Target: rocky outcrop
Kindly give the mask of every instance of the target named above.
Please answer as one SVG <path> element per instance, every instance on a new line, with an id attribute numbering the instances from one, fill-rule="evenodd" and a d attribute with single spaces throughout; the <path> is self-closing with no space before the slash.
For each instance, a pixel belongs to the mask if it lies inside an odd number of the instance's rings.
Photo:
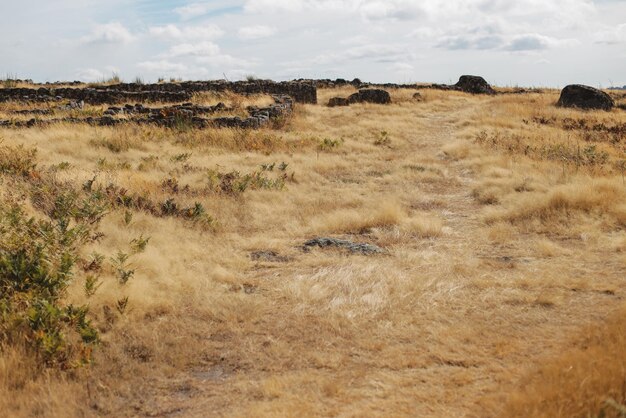
<path id="1" fill-rule="evenodd" d="M 473 94 L 481 94 L 494 95 L 497 93 L 495 91 L 483 77 L 478 76 L 466 75 L 462 75 L 459 80 L 454 86 L 457 90 L 468 93 Z"/>
<path id="2" fill-rule="evenodd" d="M 567 85 L 562 91 L 557 106 L 563 107 L 584 109 L 587 110 L 611 110 L 615 105 L 613 99 L 607 94 L 599 90 L 589 86 L 581 85 Z"/>

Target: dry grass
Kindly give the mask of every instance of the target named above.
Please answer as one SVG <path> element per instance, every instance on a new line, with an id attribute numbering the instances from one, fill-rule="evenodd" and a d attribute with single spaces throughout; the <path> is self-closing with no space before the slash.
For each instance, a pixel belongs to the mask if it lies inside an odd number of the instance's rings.
<path id="1" fill-rule="evenodd" d="M 569 417 L 576 416 L 601 417 L 623 417 L 626 394 L 624 390 L 626 383 L 626 331 L 625 323 L 626 313 L 623 309 L 613 315 L 600 327 L 595 326 L 586 330 L 579 336 L 573 338 L 573 344 L 557 357 L 548 359 L 527 376 L 500 402 L 504 401 L 501 409 L 496 409 L 499 416 L 516 417 Z"/>
<path id="2" fill-rule="evenodd" d="M 620 144 L 591 137 L 610 157 L 594 165 L 566 162 L 510 146 L 515 135 L 538 148 L 584 131 L 563 131 L 566 117 L 608 124 L 626 123 L 625 113 L 585 113 L 553 108 L 557 93 L 476 97 L 454 92 L 422 90 L 423 101 L 412 100 L 413 90 L 392 90 L 392 106 L 362 105 L 331 109 L 323 106 L 330 97 L 349 95 L 354 89 L 320 90 L 320 106 L 299 106 L 293 118 L 282 129 L 177 131 L 148 127 L 98 128 L 63 124 L 43 129 L 0 129 L 3 146 L 25 145 L 37 149 L 37 175 L 79 186 L 96 177 L 93 187 L 113 185 L 133 197 L 141 196 L 145 205 L 113 206 L 99 227 L 103 237 L 81 249 L 81 258 L 89 261 L 94 251 L 103 255 L 102 285 L 91 299 L 84 296 L 85 271 L 78 271 L 67 300 L 88 305 L 102 338 L 92 366 L 69 373 L 42 373 L 15 347 L 3 347 L 0 354 L 0 408 L 13 416 L 320 416 L 457 416 L 558 415 L 552 407 L 572 401 L 562 415 L 597 413 L 603 398 L 618 397 L 620 369 L 607 360 L 618 355 L 620 313 L 589 346 L 599 355 L 592 386 L 575 386 L 590 369 L 585 355 L 564 351 L 588 327 L 599 327 L 622 303 L 626 245 L 623 181 L 614 163 L 620 158 Z M 302 243 L 315 236 L 333 236 L 382 246 L 386 254 L 366 256 L 328 249 L 301 250 Z M 199 204 L 213 221 L 209 227 L 185 216 L 169 216 L 158 210 L 170 198 L 181 208 Z M 32 206 L 16 180 L 3 171 L 2 198 Z M 111 258 L 120 251 L 131 254 L 126 267 L 135 271 L 126 285 L 119 285 Z M 236 191 L 226 179 L 260 172 L 259 183 Z M 201 96 L 199 103 L 227 100 L 236 106 L 242 98 Z M 131 253 L 140 237 L 150 237 L 144 252 Z M 566 363 L 581 369 L 571 376 L 558 373 Z M 128 308 L 121 314 L 115 305 L 128 296 Z M 533 117 L 557 120 L 548 124 L 530 122 Z M 284 179 L 279 188 L 262 181 Z"/>

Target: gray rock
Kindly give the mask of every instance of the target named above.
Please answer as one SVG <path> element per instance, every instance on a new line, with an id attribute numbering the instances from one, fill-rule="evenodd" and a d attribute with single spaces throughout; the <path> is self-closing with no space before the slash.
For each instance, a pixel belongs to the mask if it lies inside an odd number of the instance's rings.
<path id="1" fill-rule="evenodd" d="M 331 247 L 346 249 L 353 253 L 360 253 L 366 255 L 379 254 L 384 253 L 383 249 L 375 245 L 364 243 L 355 243 L 351 241 L 332 238 L 323 237 L 309 240 L 303 244 L 303 249 L 306 251 L 310 251 L 314 247 L 324 248 Z"/>

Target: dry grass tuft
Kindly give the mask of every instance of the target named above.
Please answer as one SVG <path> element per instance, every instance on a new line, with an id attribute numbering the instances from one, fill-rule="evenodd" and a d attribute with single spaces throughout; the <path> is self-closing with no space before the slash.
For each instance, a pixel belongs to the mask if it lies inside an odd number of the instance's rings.
<path id="1" fill-rule="evenodd" d="M 622 226 L 626 224 L 626 206 L 622 203 L 626 197 L 626 188 L 616 180 L 583 180 L 568 184 L 556 186 L 546 192 L 531 192 L 512 197 L 501 208 L 490 210 L 487 214 L 485 220 L 490 223 L 501 221 L 507 221 L 518 225 L 536 220 L 542 223 L 555 222 L 566 222 L 569 218 L 578 213 L 599 217 L 606 217 L 614 225 Z"/>
<path id="2" fill-rule="evenodd" d="M 322 216 L 313 221 L 312 228 L 314 232 L 319 233 L 358 234 L 363 234 L 369 232 L 375 228 L 389 228 L 400 224 L 405 219 L 406 214 L 402 208 L 398 203 L 390 202 L 385 202 L 380 207 L 357 209 L 341 209 Z"/>

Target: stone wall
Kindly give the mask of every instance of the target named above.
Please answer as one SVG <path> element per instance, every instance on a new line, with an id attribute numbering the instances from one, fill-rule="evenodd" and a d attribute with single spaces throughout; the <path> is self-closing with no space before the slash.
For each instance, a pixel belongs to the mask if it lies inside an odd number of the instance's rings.
<path id="1" fill-rule="evenodd" d="M 201 92 L 221 92 L 230 91 L 240 94 L 260 94 L 287 95 L 293 98 L 294 102 L 317 104 L 317 88 L 313 83 L 299 82 L 275 82 L 267 80 L 256 80 L 251 82 L 237 82 L 215 81 L 190 82 L 155 84 L 147 84 L 129 83 L 106 86 L 99 86 L 84 88 L 10 88 L 0 89 L 0 102 L 13 101 L 45 102 L 59 100 L 83 101 L 91 105 L 116 104 L 127 102 L 183 102 L 191 100 L 194 93 Z"/>
<path id="2" fill-rule="evenodd" d="M 150 124 L 165 127 L 180 127 L 187 126 L 196 128 L 221 127 L 244 129 L 256 129 L 269 125 L 270 123 L 289 116 L 293 111 L 294 102 L 290 96 L 282 95 L 273 95 L 274 103 L 266 107 L 247 107 L 248 117 L 224 117 L 208 118 L 203 116 L 219 112 L 233 110 L 228 108 L 222 103 L 212 106 L 200 106 L 187 103 L 180 105 L 160 107 L 146 107 L 140 104 L 127 104 L 122 107 L 109 107 L 102 117 L 88 117 L 84 118 L 74 117 L 40 120 L 33 118 L 27 121 L 0 120 L 0 127 L 26 128 L 47 126 L 57 123 L 83 123 L 96 126 L 113 126 L 132 123 L 141 124 Z M 40 114 L 38 109 L 28 111 L 35 114 Z M 116 116 L 125 116 L 120 119 Z"/>

